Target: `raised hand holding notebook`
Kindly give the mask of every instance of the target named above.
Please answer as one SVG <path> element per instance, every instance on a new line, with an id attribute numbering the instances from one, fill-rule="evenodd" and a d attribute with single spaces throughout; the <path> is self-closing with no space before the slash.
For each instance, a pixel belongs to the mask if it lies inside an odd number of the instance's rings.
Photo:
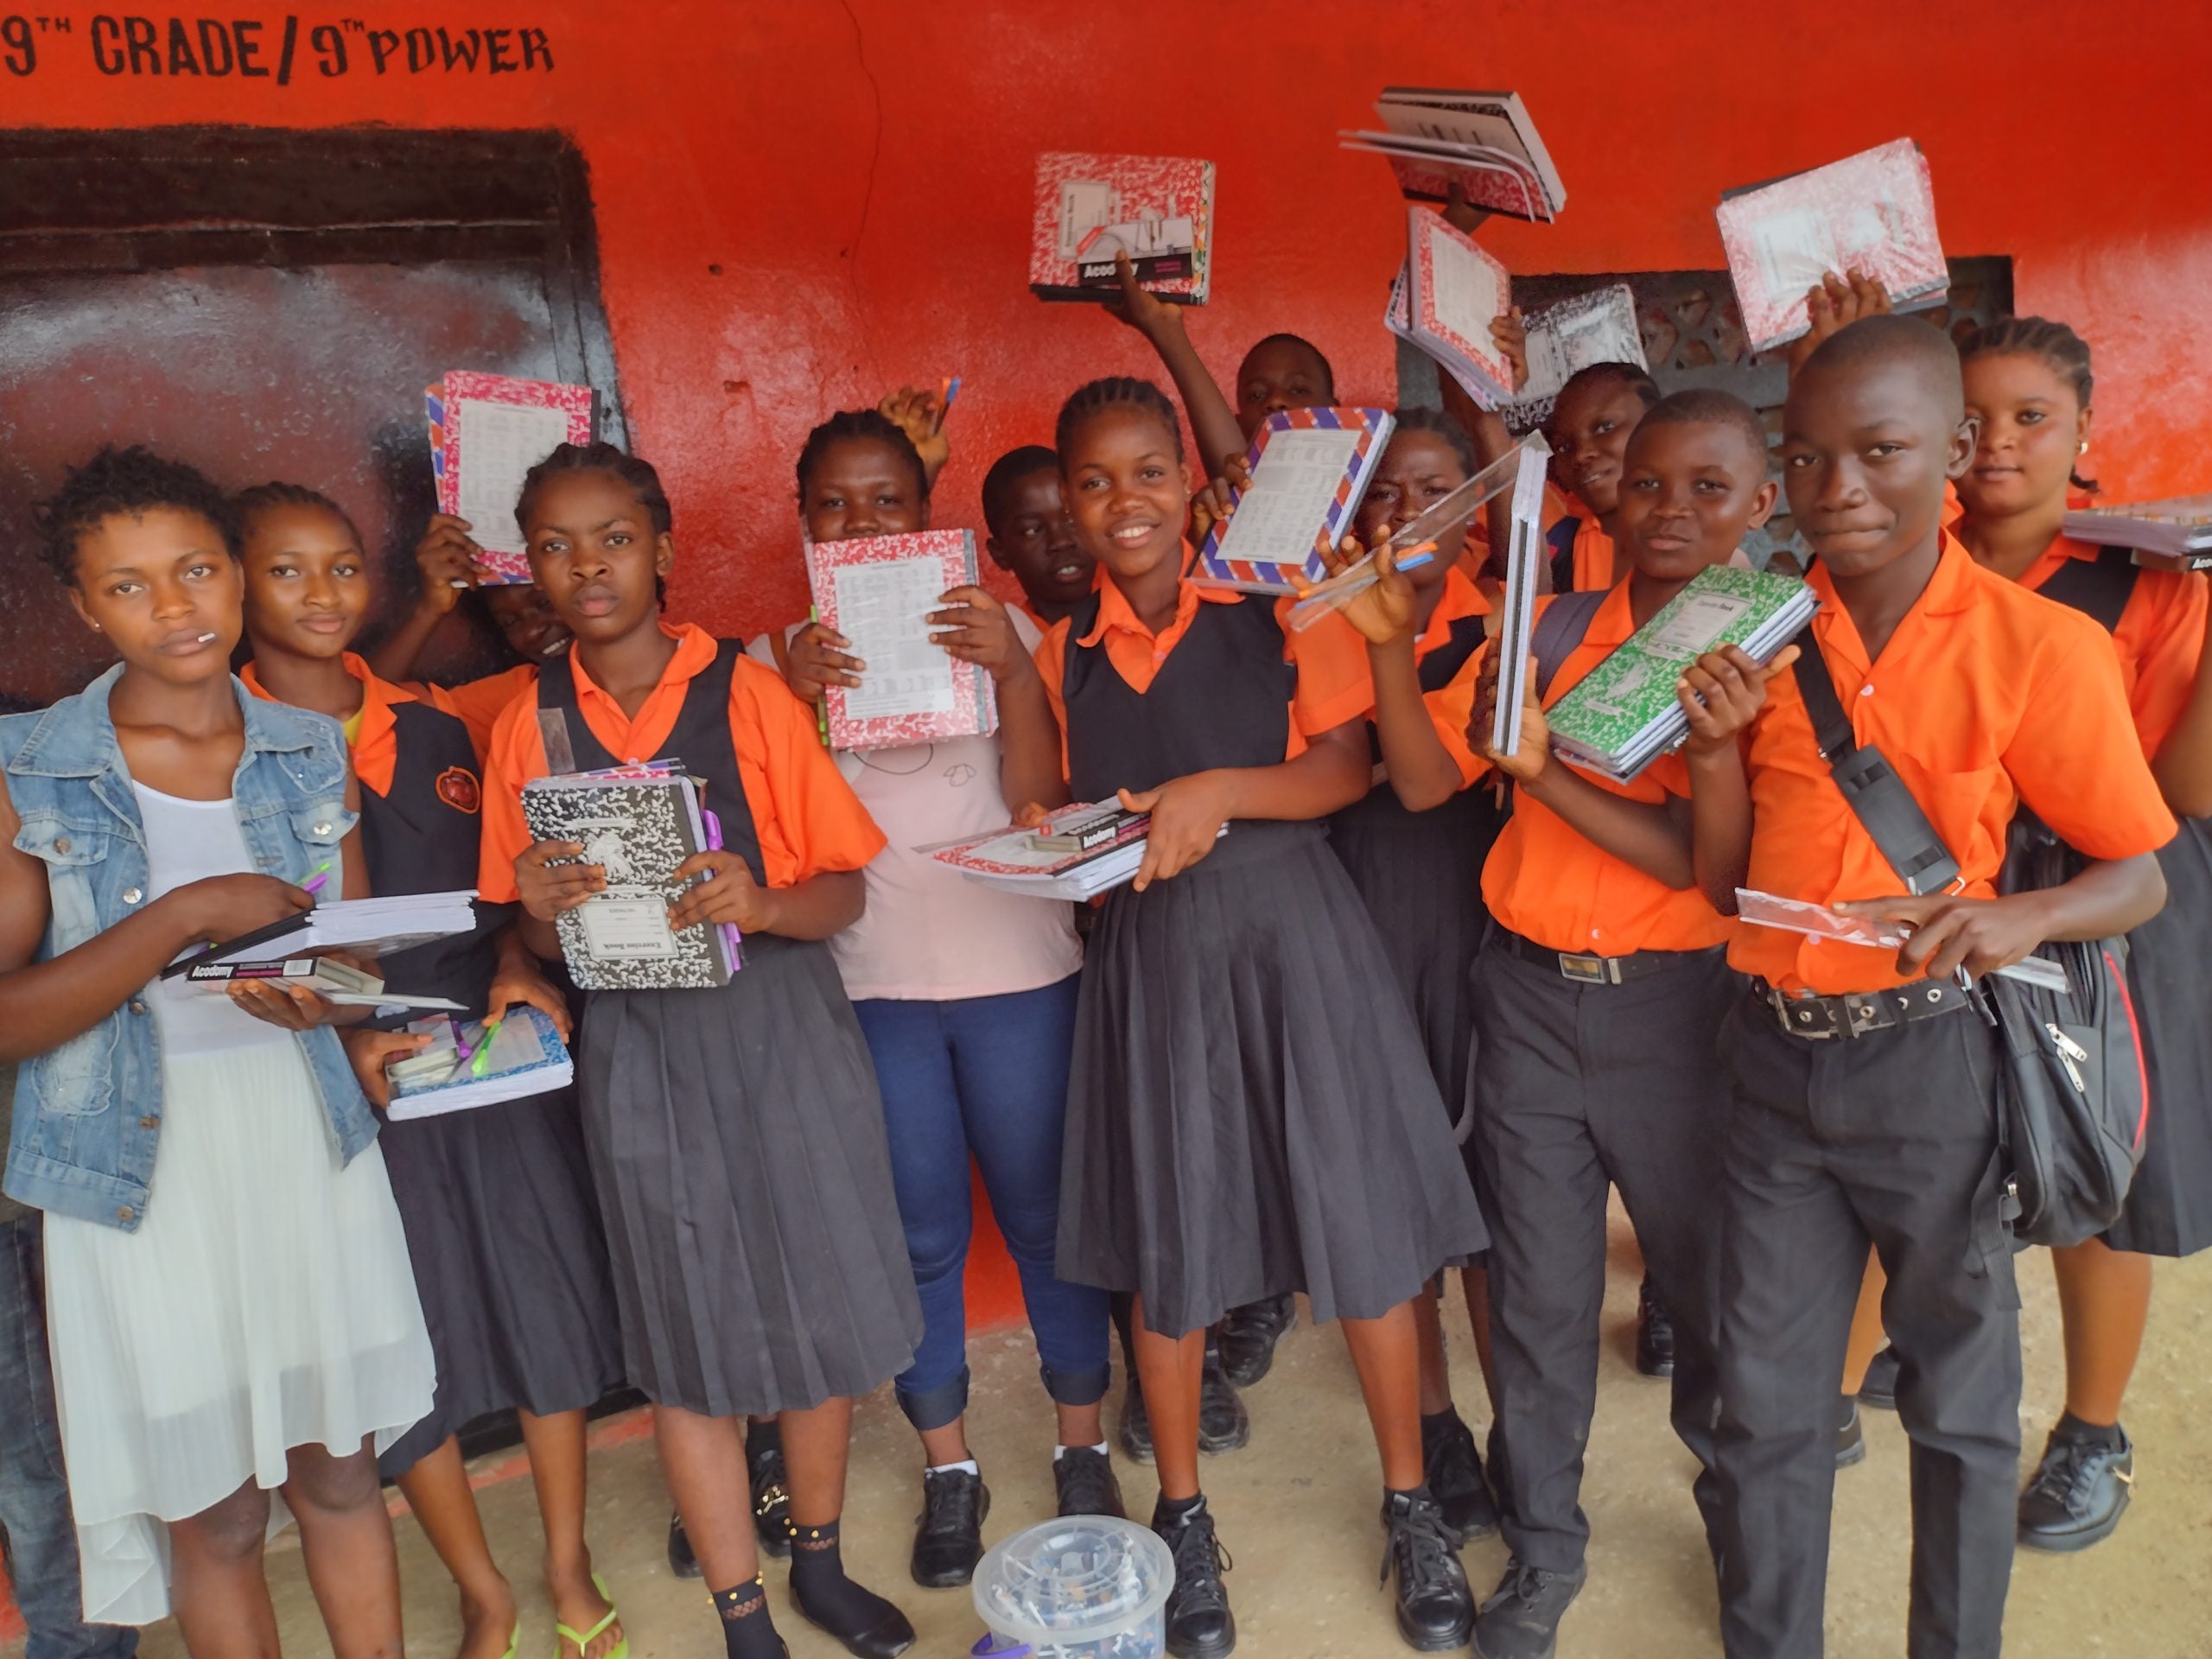
<path id="1" fill-rule="evenodd" d="M 1553 745 L 1561 756 L 1621 782 L 1635 778 L 1657 756 L 1678 746 L 1687 734 L 1688 722 L 1675 690 L 1685 669 L 1700 655 L 1732 643 L 1764 665 L 1802 630 L 1818 606 L 1812 588 L 1794 577 L 1722 566 L 1702 569 L 1640 629 L 1594 668 L 1547 712 Z"/>
<path id="2" fill-rule="evenodd" d="M 524 583 L 531 580 L 524 542 L 513 512 L 527 471 L 563 442 L 589 443 L 594 435 L 594 395 L 590 388 L 465 371 L 450 371 L 425 393 L 432 462 L 440 511 L 466 519 L 481 553 L 475 563 L 483 581 L 491 586 Z"/>
<path id="3" fill-rule="evenodd" d="M 1495 409 L 1514 396 L 1514 371 L 1491 333 L 1491 324 L 1510 308 L 1510 276 L 1497 259 L 1435 213 L 1417 207 L 1408 210 L 1408 256 L 1405 276 L 1408 337 L 1451 372 L 1482 408 Z"/>
<path id="4" fill-rule="evenodd" d="M 1113 301 L 1120 295 L 1116 257 L 1128 255 L 1141 286 L 1166 300 L 1189 304 L 1205 304 L 1210 290 L 1215 170 L 1212 162 L 1190 159 L 1049 152 L 1038 156 L 1029 279 L 1031 291 L 1047 300 Z"/>
<path id="5" fill-rule="evenodd" d="M 2063 534 L 2100 544 L 2135 550 L 2134 563 L 2148 567 L 2186 570 L 2212 568 L 2212 493 L 2139 503 L 2101 505 L 2068 511 L 2062 524 Z"/>
<path id="6" fill-rule="evenodd" d="M 670 927 L 669 910 L 688 888 L 673 874 L 691 855 L 713 848 L 696 783 L 673 761 L 663 766 L 540 778 L 524 785 L 520 804 L 533 839 L 572 842 L 584 848 L 577 861 L 601 866 L 607 885 L 580 905 L 561 913 L 556 924 L 564 960 L 575 983 L 586 989 L 709 989 L 726 984 L 741 963 L 734 928 L 722 926 Z"/>
<path id="7" fill-rule="evenodd" d="M 1528 220 L 1550 220 L 1566 204 L 1565 187 L 1521 98 L 1511 92 L 1452 91 L 1402 87 L 1387 87 L 1374 108 L 1383 130 L 1339 133 L 1343 147 L 1385 156 L 1402 193 L 1410 200 L 1443 203 L 1456 182 L 1469 203 L 1483 210 Z"/>
<path id="8" fill-rule="evenodd" d="M 810 544 L 805 554 L 816 612 L 822 624 L 849 639 L 850 654 L 866 664 L 858 688 L 830 687 L 824 699 L 828 741 L 835 749 L 866 751 L 991 733 L 998 726 L 995 683 L 987 670 L 952 657 L 936 639 L 928 616 L 942 608 L 945 592 L 979 581 L 973 532 L 961 529 Z"/>
<path id="9" fill-rule="evenodd" d="M 1518 435 L 1536 429 L 1550 418 L 1556 397 L 1573 373 L 1599 362 L 1626 362 L 1648 370 L 1649 365 L 1637 318 L 1633 293 L 1627 285 L 1617 283 L 1531 312 L 1525 318 L 1529 381 L 1499 408 L 1509 430 Z"/>
<path id="10" fill-rule="evenodd" d="M 1216 526 L 1199 550 L 1192 580 L 1198 584 L 1262 594 L 1292 594 L 1326 575 L 1325 554 L 1351 531 L 1358 506 L 1394 428 L 1394 416 L 1381 409 L 1317 407 L 1280 411 L 1266 419 L 1246 457 L 1251 483 L 1234 498 L 1234 510 L 1225 522 Z"/>
<path id="11" fill-rule="evenodd" d="M 1728 193 L 1715 213 L 1746 334 L 1754 350 L 1765 351 L 1809 332 L 1805 296 L 1827 274 L 1860 270 L 1881 282 L 1894 305 L 1903 309 L 1937 303 L 1948 290 L 1948 268 L 1936 228 L 1931 177 L 1925 157 L 1911 140 L 1900 139 L 1822 167 Z"/>

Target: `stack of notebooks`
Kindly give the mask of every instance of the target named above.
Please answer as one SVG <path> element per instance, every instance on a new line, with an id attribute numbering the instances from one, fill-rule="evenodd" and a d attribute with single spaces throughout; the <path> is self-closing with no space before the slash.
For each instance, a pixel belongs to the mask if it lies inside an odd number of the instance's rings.
<path id="1" fill-rule="evenodd" d="M 943 595 L 954 588 L 977 584 L 979 573 L 973 532 L 960 529 L 809 544 L 806 558 L 815 609 L 820 623 L 849 639 L 851 655 L 866 663 L 860 688 L 830 688 L 825 698 L 826 736 L 833 749 L 865 751 L 988 734 L 997 727 L 995 681 L 982 666 L 954 658 L 937 642 L 927 616 L 944 608 Z"/>
<path id="2" fill-rule="evenodd" d="M 1391 87 L 1385 89 L 1374 108 L 1383 130 L 1340 132 L 1343 147 L 1385 156 L 1404 195 L 1416 201 L 1443 203 L 1455 181 L 1470 204 L 1482 210 L 1526 220 L 1551 220 L 1564 206 L 1567 193 L 1522 99 L 1511 92 L 1471 92 Z"/>
<path id="3" fill-rule="evenodd" d="M 1534 600 L 1542 578 L 1547 547 L 1543 536 L 1542 509 L 1549 447 L 1540 435 L 1516 448 L 1505 584 L 1497 610 L 1493 661 L 1497 664 L 1497 688 L 1490 735 L 1491 747 L 1500 754 L 1513 755 L 1519 749 L 1526 711 L 1529 653 L 1533 640 Z"/>
<path id="4" fill-rule="evenodd" d="M 1632 292 L 1625 283 L 1615 283 L 1563 300 L 1529 314 L 1525 319 L 1529 380 L 1499 410 L 1508 428 L 1516 437 L 1541 428 L 1550 419 L 1556 397 L 1574 373 L 1600 362 L 1620 362 L 1649 370 Z"/>
<path id="5" fill-rule="evenodd" d="M 2185 570 L 2212 568 L 2212 493 L 2147 502 L 2082 508 L 2069 511 L 2063 519 L 2063 534 L 2094 543 L 2133 549 L 2137 565 Z"/>
<path id="6" fill-rule="evenodd" d="M 1554 747 L 1562 757 L 1620 782 L 1634 779 L 1652 760 L 1681 744 L 1688 724 L 1675 690 L 1684 671 L 1695 658 L 1726 644 L 1736 644 L 1758 662 L 1767 663 L 1804 627 L 1818 606 L 1812 588 L 1795 578 L 1722 566 L 1701 570 L 1678 594 L 1562 697 L 1546 713 Z"/>
<path id="7" fill-rule="evenodd" d="M 231 984 L 264 981 L 311 988 L 338 1007 L 458 1009 L 463 1005 L 445 998 L 407 995 L 391 991 L 380 976 L 330 958 L 305 957 L 248 963 L 197 963 L 188 965 L 183 977 L 190 988 L 219 991 Z"/>
<path id="8" fill-rule="evenodd" d="M 528 583 L 531 580 L 525 550 L 514 512 L 526 472 L 564 442 L 588 445 L 594 432 L 595 396 L 589 387 L 452 370 L 425 392 L 433 474 L 440 512 L 461 518 L 472 525 L 470 535 L 482 550 L 475 563 L 482 581 L 492 585 Z"/>
<path id="9" fill-rule="evenodd" d="M 472 890 L 329 901 L 179 960 L 163 970 L 163 978 L 218 979 L 211 970 L 226 964 L 289 964 L 290 959 L 308 957 L 320 951 L 341 950 L 371 957 L 389 956 L 448 936 L 472 931 L 477 925 Z M 265 970 L 246 977 L 284 977 L 285 974 Z M 343 968 L 331 963 L 325 972 Z"/>
<path id="10" fill-rule="evenodd" d="M 1716 214 L 1746 334 L 1754 351 L 1766 351 L 1809 332 L 1806 296 L 1827 274 L 1861 270 L 1880 281 L 1897 309 L 1916 309 L 1940 304 L 1948 295 L 1948 272 L 1936 227 L 1931 176 L 1925 157 L 1911 140 L 1902 139 L 1817 168 L 1726 193 Z"/>
<path id="11" fill-rule="evenodd" d="M 982 885 L 1031 897 L 1083 902 L 1134 880 L 1141 863 L 1149 823 L 1148 814 L 1130 813 L 1116 803 L 1073 804 L 1058 809 L 1034 830 L 1017 826 L 919 850 Z"/>
<path id="12" fill-rule="evenodd" d="M 1514 397 L 1513 369 L 1491 335 L 1491 324 L 1510 309 L 1510 276 L 1497 259 L 1432 211 L 1415 207 L 1408 210 L 1408 257 L 1392 292 L 1385 321 L 1392 332 L 1418 347 L 1449 372 L 1481 409 L 1497 409 Z"/>
<path id="13" fill-rule="evenodd" d="M 607 885 L 580 905 L 560 914 L 556 925 L 564 960 L 576 985 L 588 989 L 705 989 L 726 985 L 741 963 L 738 932 L 732 925 L 671 928 L 668 912 L 690 887 L 673 877 L 677 867 L 696 853 L 720 848 L 719 829 L 713 814 L 703 808 L 697 782 L 671 761 L 648 766 L 539 778 L 524 785 L 521 796 L 522 810 L 533 840 L 569 840 L 584 847 L 578 862 L 602 867 Z"/>
<path id="14" fill-rule="evenodd" d="M 1109 301 L 1120 296 L 1116 256 L 1128 254 L 1140 285 L 1167 302 L 1203 305 L 1210 292 L 1216 168 L 1200 160 L 1053 152 L 1038 157 L 1029 278 L 1032 291 L 1045 300 Z"/>
<path id="15" fill-rule="evenodd" d="M 386 1066 L 391 1096 L 385 1115 L 393 1121 L 420 1118 L 528 1098 L 567 1086 L 574 1078 L 573 1061 L 551 1019 L 533 1006 L 515 1005 L 498 1022 L 478 1021 L 461 1027 L 448 1020 L 416 1020 L 407 1030 L 432 1037 L 429 1046 Z"/>
<path id="16" fill-rule="evenodd" d="M 1322 406 L 1276 412 L 1262 424 L 1246 458 L 1251 482 L 1235 497 L 1232 515 L 1211 531 L 1200 549 L 1192 580 L 1198 584 L 1274 595 L 1295 592 L 1326 575 L 1324 555 L 1352 532 L 1357 509 L 1395 427 L 1394 416 L 1382 409 Z"/>

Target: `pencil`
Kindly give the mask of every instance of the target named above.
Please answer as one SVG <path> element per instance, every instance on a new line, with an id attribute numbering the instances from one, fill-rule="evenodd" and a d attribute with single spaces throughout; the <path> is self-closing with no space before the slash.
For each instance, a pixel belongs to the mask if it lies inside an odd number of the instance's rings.
<path id="1" fill-rule="evenodd" d="M 941 431 L 953 403 L 957 397 L 963 383 L 961 376 L 956 375 L 945 379 L 942 385 L 939 406 L 933 427 L 933 433 Z"/>

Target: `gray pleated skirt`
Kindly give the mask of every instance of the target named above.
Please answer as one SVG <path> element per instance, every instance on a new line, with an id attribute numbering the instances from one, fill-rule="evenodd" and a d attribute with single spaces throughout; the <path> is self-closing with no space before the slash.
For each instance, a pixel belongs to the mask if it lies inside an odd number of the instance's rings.
<path id="1" fill-rule="evenodd" d="M 1170 1335 L 1211 1324 L 1230 1307 L 1296 1290 L 1308 1294 L 1316 1320 L 1377 1317 L 1416 1294 L 1439 1268 L 1471 1259 L 1489 1241 L 1413 1015 L 1365 906 L 1316 825 L 1239 822 L 1201 864 L 1141 893 L 1124 887 L 1108 896 L 1086 949 L 1066 1130 L 1057 1268 L 1063 1280 L 1141 1294 L 1147 1325 Z"/>
<path id="2" fill-rule="evenodd" d="M 727 988 L 710 991 L 592 991 L 588 1001 L 579 1065 L 587 1140 L 607 1225 L 628 1379 L 655 1402 L 713 1416 L 810 1408 L 834 1397 L 865 1394 L 908 1365 L 923 1327 L 893 1185 L 880 1094 L 862 1036 L 826 945 L 758 935 L 745 940 L 743 966 Z"/>

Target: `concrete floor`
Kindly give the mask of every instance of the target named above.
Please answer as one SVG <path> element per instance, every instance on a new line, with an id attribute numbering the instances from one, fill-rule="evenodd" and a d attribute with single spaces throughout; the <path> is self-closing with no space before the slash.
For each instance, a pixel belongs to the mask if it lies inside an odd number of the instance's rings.
<path id="1" fill-rule="evenodd" d="M 1342 1343 L 1301 1324 L 1286 1342 L 1274 1373 L 1247 1396 L 1256 1427 L 1249 1449 L 1208 1463 L 1205 1480 L 1236 1565 L 1229 1580 L 1245 1653 L 1254 1659 L 1336 1659 L 1402 1653 L 1376 1576 L 1382 1553 L 1374 1454 Z M 2014 1659 L 2202 1659 L 2212 1653 L 2212 1256 L 2162 1266 L 2153 1322 L 2127 1421 L 2139 1447 L 2135 1505 L 2113 1540 L 2081 1557 L 2019 1554 L 2010 1605 L 2007 1651 Z M 1664 1387 L 1637 1377 L 1629 1359 L 1638 1263 L 1617 1210 L 1601 1396 L 1584 1497 L 1594 1530 L 1589 1585 L 1561 1629 L 1560 1659 L 1684 1659 L 1718 1653 L 1713 1582 L 1688 1490 L 1691 1464 L 1666 1427 Z M 600 1564 L 623 1607 L 635 1659 L 708 1659 L 721 1651 L 700 1587 L 671 1578 L 662 1554 L 667 1510 L 649 1438 L 634 1436 L 594 1453 L 592 1535 Z M 1906 1440 L 1893 1415 L 1868 1413 L 1869 1459 L 1840 1478 L 1827 1628 L 1832 1659 L 1894 1659 L 1903 1649 L 1907 1535 Z M 885 1389 L 860 1408 L 848 1516 L 848 1558 L 863 1580 L 899 1600 L 920 1630 L 916 1659 L 964 1654 L 981 1633 L 966 1591 L 919 1591 L 904 1569 L 916 1502 L 915 1445 Z M 992 1541 L 1051 1514 L 1050 1429 L 1025 1332 L 977 1340 L 971 1431 L 995 1502 L 986 1535 Z M 524 1655 L 553 1659 L 551 1616 L 534 1580 L 537 1530 L 528 1481 L 516 1478 L 485 1490 L 480 1499 L 495 1548 L 523 1592 Z M 2048 1262 L 2037 1252 L 2021 1261 L 2026 1381 L 2022 1426 L 2031 1460 L 2061 1401 L 2063 1372 Z M 433 1658 L 449 1652 L 457 1626 L 442 1571 L 411 1522 L 399 1529 L 411 1652 Z M 294 1535 L 272 1548 L 269 1570 L 295 1659 L 329 1652 L 305 1586 Z M 831 1659 L 842 1651 L 790 1613 L 779 1569 L 770 1570 L 771 1601 L 795 1659 Z M 1464 1405 L 1482 1397 L 1461 1309 L 1452 1310 L 1454 1369 Z M 1480 1592 L 1503 1571 L 1504 1549 L 1493 1539 L 1471 1546 L 1464 1558 Z M 1154 1492 L 1148 1470 L 1121 1466 L 1131 1513 L 1147 1515 Z M 173 1629 L 154 1629 L 141 1650 L 151 1659 L 183 1655 Z"/>

